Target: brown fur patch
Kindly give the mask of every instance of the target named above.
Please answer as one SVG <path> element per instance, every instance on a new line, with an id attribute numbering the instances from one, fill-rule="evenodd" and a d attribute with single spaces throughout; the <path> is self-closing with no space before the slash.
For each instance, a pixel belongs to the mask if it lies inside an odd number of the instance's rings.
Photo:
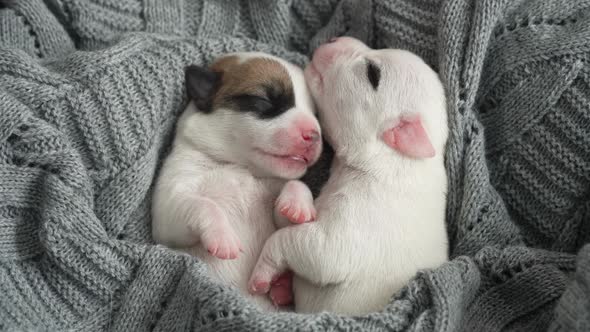
<path id="1" fill-rule="evenodd" d="M 262 98 L 267 100 L 274 105 L 274 109 L 266 116 L 267 118 L 278 115 L 289 105 L 293 108 L 294 100 L 294 95 L 292 82 L 288 72 L 284 65 L 273 59 L 260 57 L 252 58 L 240 61 L 239 57 L 235 56 L 228 56 L 219 59 L 210 66 L 210 70 L 222 73 L 222 81 L 220 87 L 212 98 L 213 104 L 213 109 L 222 108 L 230 108 L 238 111 L 262 113 L 249 103 L 243 103 L 244 96 L 253 96 Z"/>

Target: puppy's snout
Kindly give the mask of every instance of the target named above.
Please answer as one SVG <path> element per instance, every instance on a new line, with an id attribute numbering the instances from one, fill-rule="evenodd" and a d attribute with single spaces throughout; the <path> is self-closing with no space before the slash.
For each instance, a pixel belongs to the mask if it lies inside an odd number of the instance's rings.
<path id="1" fill-rule="evenodd" d="M 291 142 L 292 146 L 305 151 L 316 148 L 320 144 L 321 138 L 320 128 L 317 120 L 313 117 L 308 116 L 304 116 L 295 121 L 289 135 L 289 141 Z"/>
<path id="2" fill-rule="evenodd" d="M 312 61 L 314 65 L 320 73 L 323 73 L 326 69 L 332 65 L 336 58 L 345 55 L 349 55 L 355 52 L 362 51 L 369 49 L 364 43 L 357 39 L 350 37 L 332 37 L 328 43 L 323 44 L 315 50 Z"/>
<path id="3" fill-rule="evenodd" d="M 302 137 L 304 141 L 311 143 L 315 143 L 318 141 L 319 141 L 320 136 L 318 132 L 315 130 L 308 130 L 310 131 L 306 131 L 302 132 Z"/>

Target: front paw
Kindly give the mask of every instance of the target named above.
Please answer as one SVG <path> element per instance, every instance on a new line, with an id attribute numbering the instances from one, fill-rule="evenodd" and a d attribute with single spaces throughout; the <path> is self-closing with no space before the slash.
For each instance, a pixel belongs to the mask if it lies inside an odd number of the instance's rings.
<path id="1" fill-rule="evenodd" d="M 257 277 L 249 282 L 249 289 L 251 294 L 256 295 L 266 294 L 269 291 L 270 287 L 271 280 L 269 279 Z"/>
<path id="2" fill-rule="evenodd" d="M 201 245 L 205 247 L 211 255 L 221 259 L 233 259 L 237 258 L 240 251 L 242 251 L 242 247 L 238 237 L 228 222 L 226 216 L 216 203 L 210 199 L 205 197 L 198 197 L 195 202 L 198 206 L 199 215 L 194 219 L 193 223 L 189 225 L 189 229 L 194 232 L 199 232 L 200 236 Z"/>
<path id="3" fill-rule="evenodd" d="M 285 217 L 290 221 L 294 223 L 303 223 L 313 221 L 316 219 L 316 211 L 311 193 L 305 184 L 299 181 L 289 181 L 285 186 L 276 201 L 276 207 L 281 215 Z"/>
<path id="4" fill-rule="evenodd" d="M 265 294 L 269 292 L 272 283 L 276 281 L 279 277 L 279 272 L 275 271 L 269 265 L 264 267 L 257 265 L 254 270 L 252 275 L 248 283 L 248 288 L 251 294 L 258 295 Z"/>
<path id="5" fill-rule="evenodd" d="M 214 228 L 203 233 L 201 240 L 203 245 L 211 255 L 221 259 L 233 259 L 237 258 L 242 249 L 241 243 L 238 237 L 232 229 L 223 225 L 218 225 Z"/>

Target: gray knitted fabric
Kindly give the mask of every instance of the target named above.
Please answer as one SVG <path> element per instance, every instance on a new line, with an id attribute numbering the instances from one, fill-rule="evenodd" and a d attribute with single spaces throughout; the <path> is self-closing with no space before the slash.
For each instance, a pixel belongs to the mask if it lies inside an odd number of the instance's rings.
<path id="1" fill-rule="evenodd" d="M 256 1 L 208 0 L 14 0 L 0 2 L 0 330 L 230 331 L 287 330 L 491 331 L 590 330 L 590 245 L 590 235 L 590 0 L 509 0 L 260 0 Z M 176 117 L 186 105 L 182 69 L 190 63 L 205 64 L 224 52 L 262 50 L 303 65 L 315 46 L 338 34 L 361 38 L 374 47 L 406 48 L 424 57 L 439 72 L 447 90 L 451 132 L 446 161 L 450 182 L 447 215 L 452 261 L 435 270 L 421 271 L 391 302 L 383 312 L 355 318 L 329 314 L 262 313 L 237 293 L 206 276 L 206 267 L 195 258 L 153 244 L 150 238 L 150 191 L 160 163 L 169 148 Z M 306 177 L 317 190 L 325 178 L 328 157 Z"/>

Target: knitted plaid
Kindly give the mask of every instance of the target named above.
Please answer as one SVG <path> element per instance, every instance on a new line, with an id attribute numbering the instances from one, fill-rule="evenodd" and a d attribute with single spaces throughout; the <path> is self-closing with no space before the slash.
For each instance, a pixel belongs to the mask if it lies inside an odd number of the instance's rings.
<path id="1" fill-rule="evenodd" d="M 227 331 L 299 330 L 482 331 L 590 330 L 590 246 L 584 246 L 590 238 L 590 0 L 371 0 L 260 0 L 256 1 L 204 0 L 3 0 L 0 9 L 0 330 Z M 262 313 L 233 289 L 227 288 L 208 277 L 206 267 L 197 259 L 154 244 L 150 237 L 150 201 L 152 184 L 171 141 L 175 120 L 186 104 L 182 69 L 190 63 L 205 64 L 224 52 L 261 50 L 304 65 L 314 47 L 335 35 L 354 35 L 374 47 L 404 48 L 420 54 L 439 73 L 446 87 L 451 132 L 445 159 L 450 183 L 447 214 L 451 261 L 437 269 L 422 271 L 394 296 L 383 312 L 355 317 L 327 314 Z M 316 190 L 326 178 L 328 157 L 306 177 Z"/>

